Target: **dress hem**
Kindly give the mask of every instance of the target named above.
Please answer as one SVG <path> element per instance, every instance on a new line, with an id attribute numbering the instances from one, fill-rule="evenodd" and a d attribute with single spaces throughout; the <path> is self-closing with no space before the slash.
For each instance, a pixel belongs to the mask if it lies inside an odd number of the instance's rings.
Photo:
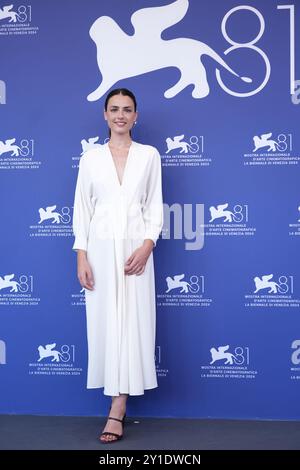
<path id="1" fill-rule="evenodd" d="M 143 393 L 147 390 L 149 390 L 154 389 L 158 387 L 157 383 L 156 385 L 145 387 L 143 391 L 129 393 L 128 391 L 123 391 L 112 393 L 109 392 L 104 389 L 103 394 L 107 396 L 118 396 L 121 394 L 126 394 L 130 396 L 140 396 L 145 394 Z M 104 386 L 87 386 L 87 389 L 97 389 L 104 388 Z"/>

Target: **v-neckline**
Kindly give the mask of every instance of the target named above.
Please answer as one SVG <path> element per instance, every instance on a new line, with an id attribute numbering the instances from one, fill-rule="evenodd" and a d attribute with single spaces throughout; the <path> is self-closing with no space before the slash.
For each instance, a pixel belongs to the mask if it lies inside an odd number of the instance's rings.
<path id="1" fill-rule="evenodd" d="M 132 141 L 130 146 L 128 152 L 122 178 L 122 182 L 120 182 L 116 166 L 111 150 L 107 141 L 107 148 L 109 156 L 113 169 L 113 171 L 115 175 L 116 181 L 119 187 L 122 188 L 124 184 L 124 181 L 131 153 L 132 153 L 132 149 L 134 142 L 135 141 Z"/>

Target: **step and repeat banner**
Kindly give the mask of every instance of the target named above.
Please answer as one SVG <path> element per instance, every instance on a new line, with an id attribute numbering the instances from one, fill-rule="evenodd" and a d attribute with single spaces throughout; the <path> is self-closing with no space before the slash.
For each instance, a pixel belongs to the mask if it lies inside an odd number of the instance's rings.
<path id="1" fill-rule="evenodd" d="M 114 87 L 127 87 L 136 94 L 139 116 L 132 139 L 156 146 L 162 157 L 165 224 L 155 250 L 157 318 L 156 362 L 159 387 L 129 401 L 129 413 L 142 416 L 161 416 L 300 420 L 300 177 L 300 5 L 298 1 L 250 0 L 245 4 L 236 0 L 60 0 L 33 0 L 10 3 L 0 2 L 0 218 L 1 222 L 0 285 L 0 413 L 98 415 L 107 413 L 108 398 L 99 390 L 86 390 L 87 349 L 84 292 L 78 283 L 72 229 L 73 200 L 79 161 L 85 150 L 102 145 L 109 135 L 103 117 L 104 96 Z"/>

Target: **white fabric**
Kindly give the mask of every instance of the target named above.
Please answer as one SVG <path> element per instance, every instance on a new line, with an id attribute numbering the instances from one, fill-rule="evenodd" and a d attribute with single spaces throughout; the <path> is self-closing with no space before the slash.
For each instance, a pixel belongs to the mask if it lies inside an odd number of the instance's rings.
<path id="1" fill-rule="evenodd" d="M 124 264 L 133 251 L 143 244 L 144 239 L 151 239 L 156 243 L 162 228 L 163 216 L 160 155 L 154 147 L 132 142 L 128 155 L 121 185 L 108 144 L 88 151 L 81 157 L 75 193 L 73 220 L 73 229 L 75 237 L 73 250 L 82 249 L 87 251 L 87 257 L 93 271 L 95 284 L 93 292 L 85 289 L 87 322 L 88 354 L 88 367 L 87 388 L 104 388 L 104 395 L 116 396 L 122 393 L 133 395 L 142 395 L 144 390 L 158 387 L 155 368 L 155 336 L 156 312 L 153 255 L 148 258 L 145 270 L 142 275 L 124 275 Z"/>

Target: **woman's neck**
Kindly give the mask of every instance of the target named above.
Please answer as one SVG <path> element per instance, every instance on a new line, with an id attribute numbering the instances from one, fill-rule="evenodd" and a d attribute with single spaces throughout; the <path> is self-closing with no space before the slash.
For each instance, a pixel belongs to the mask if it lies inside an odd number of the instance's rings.
<path id="1" fill-rule="evenodd" d="M 109 141 L 109 144 L 114 147 L 120 147 L 118 148 L 127 147 L 131 146 L 132 140 L 129 134 L 127 135 L 118 135 L 112 134 Z"/>

